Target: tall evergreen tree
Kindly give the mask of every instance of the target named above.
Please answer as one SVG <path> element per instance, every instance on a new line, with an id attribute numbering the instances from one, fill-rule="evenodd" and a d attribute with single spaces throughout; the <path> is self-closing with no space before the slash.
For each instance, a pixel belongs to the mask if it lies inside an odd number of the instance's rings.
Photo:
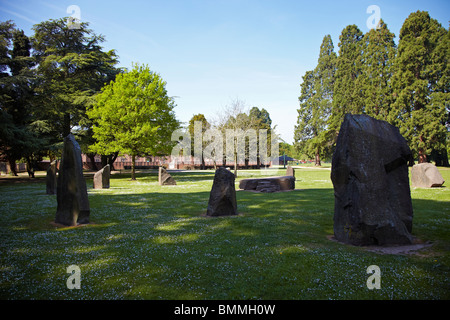
<path id="1" fill-rule="evenodd" d="M 41 108 L 40 113 L 48 122 L 49 127 L 53 133 L 54 144 L 61 141 L 63 137 L 69 134 L 75 126 L 78 130 L 88 130 L 91 124 L 85 113 L 87 107 L 94 102 L 94 95 L 99 92 L 101 87 L 106 83 L 113 80 L 118 71 L 114 66 L 117 62 L 117 57 L 113 49 L 105 53 L 100 45 L 104 40 L 103 36 L 95 34 L 92 30 L 88 29 L 89 24 L 85 22 L 80 22 L 80 27 L 71 29 L 67 24 L 67 19 L 62 18 L 57 20 L 50 20 L 34 25 L 33 29 L 35 33 L 33 37 L 33 54 L 39 64 L 36 72 L 38 79 L 38 85 L 36 90 Z"/>
<path id="2" fill-rule="evenodd" d="M 435 148 L 439 148 L 444 141 L 447 134 L 445 124 L 449 102 L 448 61 L 448 50 L 442 50 L 448 47 L 448 31 L 436 20 L 431 18 L 426 11 L 418 11 L 410 14 L 403 24 L 400 33 L 400 38 L 398 48 L 398 54 L 395 61 L 395 72 L 393 78 L 394 95 L 396 99 L 393 105 L 393 111 L 390 117 L 391 122 L 400 127 L 400 132 L 407 140 L 412 150 L 418 157 L 419 163 L 427 162 L 427 156 Z"/>
<path id="3" fill-rule="evenodd" d="M 391 105 L 393 101 L 392 93 L 392 89 L 390 81 L 393 73 L 393 65 L 396 53 L 396 46 L 394 40 L 395 35 L 391 33 L 381 18 L 377 28 L 372 29 L 364 35 L 362 40 L 363 44 L 362 67 L 361 79 L 360 83 L 363 91 L 364 113 L 375 118 L 383 120 L 387 120 Z"/>
<path id="4" fill-rule="evenodd" d="M 433 61 L 436 66 L 434 80 L 435 82 L 434 91 L 431 95 L 431 103 L 440 108 L 439 106 L 444 106 L 445 110 L 442 110 L 441 125 L 448 129 L 446 130 L 440 130 L 442 134 L 438 135 L 437 142 L 433 147 L 431 155 L 436 163 L 436 165 L 445 166 L 450 166 L 449 159 L 450 141 L 450 61 L 450 28 L 443 37 L 439 37 L 439 42 L 433 55 Z"/>
<path id="5" fill-rule="evenodd" d="M 31 69 L 33 65 L 32 59 L 29 54 L 31 48 L 29 39 L 22 30 L 18 30 L 11 21 L 0 23 L 0 30 L 1 46 L 0 53 L 1 57 L 0 68 L 1 73 L 0 80 L 0 108 L 2 125 L 0 131 L 0 158 L 9 162 L 12 173 L 18 175 L 15 169 L 17 161 L 23 158 L 27 161 L 30 176 L 34 176 L 33 170 L 34 164 L 39 157 L 38 152 L 43 143 L 39 136 L 39 126 L 33 115 L 33 79 Z"/>
<path id="6" fill-rule="evenodd" d="M 306 71 L 302 78 L 301 89 L 301 94 L 299 98 L 300 106 L 298 110 L 298 117 L 294 132 L 294 145 L 299 154 L 303 154 L 310 156 L 309 142 L 316 136 L 316 131 L 312 122 L 314 117 L 313 113 L 318 109 L 314 96 L 315 92 L 314 87 L 314 71 L 310 70 L 311 71 Z"/>
<path id="7" fill-rule="evenodd" d="M 361 87 L 361 81 L 360 77 L 362 70 L 362 42 L 363 34 L 356 25 L 348 25 L 342 32 L 339 38 L 339 55 L 337 59 L 333 96 L 332 113 L 329 122 L 329 130 L 333 133 L 335 138 L 346 113 L 358 114 L 363 112 L 364 102 Z"/>
<path id="8" fill-rule="evenodd" d="M 301 87 L 300 106 L 298 113 L 298 120 L 295 132 L 295 139 L 297 148 L 303 153 L 311 157 L 315 157 L 315 165 L 321 166 L 321 159 L 328 150 L 330 138 L 328 127 L 328 120 L 331 113 L 333 97 L 334 81 L 336 66 L 336 57 L 332 40 L 330 35 L 326 35 L 323 39 L 321 46 L 317 65 L 315 69 L 306 73 Z"/>

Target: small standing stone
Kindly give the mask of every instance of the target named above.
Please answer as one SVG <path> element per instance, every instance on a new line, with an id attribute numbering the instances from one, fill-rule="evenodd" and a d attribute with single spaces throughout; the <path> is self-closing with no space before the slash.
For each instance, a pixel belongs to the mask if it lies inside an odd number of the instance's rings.
<path id="1" fill-rule="evenodd" d="M 90 209 L 85 179 L 83 175 L 83 170 L 80 146 L 76 141 L 73 135 L 69 134 L 64 140 L 64 148 L 58 177 L 57 190 L 57 209 L 55 221 L 56 223 L 70 226 L 74 226 L 78 224 L 85 224 L 89 223 Z"/>
<path id="2" fill-rule="evenodd" d="M 108 163 L 107 165 L 97 172 L 94 175 L 93 181 L 93 185 L 94 189 L 98 189 L 109 188 L 110 186 L 110 167 Z"/>
<path id="3" fill-rule="evenodd" d="M 216 170 L 213 185 L 210 194 L 206 216 L 216 216 L 237 215 L 237 206 L 235 186 L 235 178 L 234 174 L 225 168 L 222 167 Z"/>
<path id="4" fill-rule="evenodd" d="M 160 186 L 165 185 L 176 185 L 176 181 L 173 178 L 163 167 L 159 167 L 159 172 L 158 181 Z"/>
<path id="5" fill-rule="evenodd" d="M 287 176 L 293 176 L 295 179 L 295 170 L 292 166 L 287 166 L 286 175 Z"/>
<path id="6" fill-rule="evenodd" d="M 411 181 L 412 187 L 424 188 L 441 187 L 445 182 L 441 174 L 435 165 L 428 163 L 420 163 L 422 164 L 417 164 L 412 167 L 411 174 Z"/>
<path id="7" fill-rule="evenodd" d="M 47 170 L 46 181 L 46 194 L 52 195 L 56 194 L 57 182 L 57 160 L 53 160 Z"/>

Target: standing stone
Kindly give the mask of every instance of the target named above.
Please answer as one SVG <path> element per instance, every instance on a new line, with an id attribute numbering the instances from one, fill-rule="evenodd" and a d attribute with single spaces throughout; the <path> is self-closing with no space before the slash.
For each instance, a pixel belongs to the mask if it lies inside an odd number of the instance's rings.
<path id="1" fill-rule="evenodd" d="M 81 154 L 81 150 L 73 135 L 69 134 L 64 140 L 64 148 L 59 172 L 57 190 L 57 209 L 55 222 L 60 224 L 72 226 L 79 224 L 85 224 L 89 223 L 90 209 L 86 184 L 83 174 L 83 170 Z"/>
<path id="2" fill-rule="evenodd" d="M 237 215 L 237 206 L 235 186 L 235 178 L 234 174 L 225 168 L 222 167 L 216 170 L 213 184 L 209 199 L 207 211 L 206 216 L 214 216 Z"/>
<path id="3" fill-rule="evenodd" d="M 110 186 L 110 165 L 108 164 L 100 170 L 94 174 L 93 181 L 93 187 L 94 189 L 98 189 L 109 188 Z"/>
<path id="4" fill-rule="evenodd" d="M 286 175 L 287 176 L 293 176 L 295 179 L 295 169 L 292 167 L 291 166 L 287 166 Z"/>
<path id="5" fill-rule="evenodd" d="M 384 121 L 374 119 L 366 115 L 356 115 L 346 114 L 340 130 L 332 162 L 331 178 L 333 183 L 335 196 L 334 227 L 335 238 L 342 242 L 355 245 L 378 245 L 411 244 L 413 239 L 411 235 L 413 212 L 410 192 L 408 172 L 408 164 L 413 162 L 411 150 L 397 128 Z"/>
<path id="6" fill-rule="evenodd" d="M 441 174 L 435 165 L 428 163 L 420 163 L 422 164 L 417 164 L 412 167 L 411 174 L 411 181 L 412 187 L 424 188 L 441 187 L 445 182 Z"/>
<path id="7" fill-rule="evenodd" d="M 159 167 L 159 172 L 158 181 L 160 186 L 165 185 L 176 185 L 176 181 L 173 178 L 163 167 Z"/>
<path id="8" fill-rule="evenodd" d="M 46 179 L 46 194 L 52 195 L 56 194 L 57 182 L 57 160 L 53 160 L 47 170 Z"/>

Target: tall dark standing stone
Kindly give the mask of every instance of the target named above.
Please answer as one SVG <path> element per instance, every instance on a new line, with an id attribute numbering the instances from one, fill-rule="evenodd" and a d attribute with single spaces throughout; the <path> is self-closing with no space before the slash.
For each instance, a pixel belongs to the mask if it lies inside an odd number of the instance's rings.
<path id="1" fill-rule="evenodd" d="M 159 167 L 159 173 L 158 177 L 159 185 L 176 185 L 176 181 L 173 178 L 163 167 Z"/>
<path id="2" fill-rule="evenodd" d="M 81 154 L 81 150 L 73 135 L 69 134 L 64 140 L 64 148 L 59 172 L 57 190 L 57 209 L 55 222 L 60 224 L 72 226 L 79 224 L 84 224 L 89 223 L 90 210 L 87 191 L 86 183 L 83 175 Z"/>
<path id="3" fill-rule="evenodd" d="M 355 245 L 376 245 L 409 244 L 413 242 L 411 234 L 413 213 L 408 176 L 408 163 L 412 164 L 412 154 L 405 140 L 400 134 L 397 128 L 384 121 L 374 119 L 365 115 L 354 115 L 346 114 L 340 130 L 332 163 L 331 179 L 333 183 L 335 196 L 334 227 L 334 232 L 336 240 Z"/>
<path id="4" fill-rule="evenodd" d="M 237 215 L 237 206 L 235 186 L 235 178 L 234 174 L 225 168 L 221 167 L 216 170 L 213 184 L 209 199 L 207 211 L 206 216 L 216 216 Z"/>
<path id="5" fill-rule="evenodd" d="M 53 160 L 47 170 L 46 179 L 46 194 L 52 195 L 56 194 L 57 182 L 57 160 Z"/>
<path id="6" fill-rule="evenodd" d="M 108 164 L 100 170 L 95 173 L 93 179 L 93 185 L 94 189 L 100 189 L 109 188 L 110 186 L 110 165 Z"/>

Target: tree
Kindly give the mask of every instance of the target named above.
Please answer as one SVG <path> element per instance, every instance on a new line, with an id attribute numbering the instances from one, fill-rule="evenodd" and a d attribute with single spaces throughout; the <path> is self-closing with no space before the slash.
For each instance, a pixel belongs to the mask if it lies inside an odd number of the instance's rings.
<path id="1" fill-rule="evenodd" d="M 249 118 L 250 116 L 253 120 L 254 118 L 255 125 L 255 129 L 267 129 L 269 132 L 271 129 L 272 121 L 269 113 L 265 108 L 261 108 L 261 110 L 257 107 L 252 107 L 249 112 Z"/>
<path id="2" fill-rule="evenodd" d="M 104 41 L 104 37 L 96 34 L 88 28 L 89 24 L 81 21 L 79 28 L 68 28 L 67 19 L 62 19 L 44 21 L 33 26 L 34 34 L 32 38 L 33 54 L 38 64 L 36 71 L 38 83 L 36 90 L 40 108 L 39 113 L 47 124 L 48 128 L 51 133 L 52 144 L 59 145 L 62 139 L 66 136 L 75 128 L 79 136 L 86 138 L 89 144 L 93 141 L 88 139 L 93 134 L 89 130 L 91 123 L 85 113 L 87 107 L 94 102 L 94 96 L 104 84 L 114 79 L 119 70 L 114 67 L 117 62 L 117 56 L 114 50 L 104 52 L 100 44 Z"/>
<path id="3" fill-rule="evenodd" d="M 362 65 L 362 41 L 363 34 L 356 25 L 348 25 L 342 32 L 339 38 L 339 55 L 337 60 L 333 94 L 332 113 L 329 120 L 329 129 L 334 135 L 334 139 L 336 138 L 345 114 L 348 113 L 357 114 L 362 113 L 364 104 L 363 99 L 360 80 Z"/>
<path id="4" fill-rule="evenodd" d="M 396 53 L 396 46 L 394 42 L 394 34 L 390 32 L 383 20 L 381 18 L 377 28 L 372 29 L 363 36 L 362 43 L 363 49 L 361 79 L 360 83 L 363 91 L 364 113 L 375 118 L 383 120 L 387 120 L 393 101 L 391 81 L 393 73 L 393 65 Z"/>
<path id="5" fill-rule="evenodd" d="M 87 114 L 94 124 L 93 128 L 94 136 L 97 142 L 91 147 L 92 151 L 104 154 L 118 152 L 132 156 L 132 168 L 131 179 L 136 181 L 135 172 L 135 158 L 139 155 L 152 155 L 169 154 L 173 146 L 171 139 L 172 132 L 180 126 L 176 118 L 173 110 L 175 106 L 173 99 L 167 95 L 166 84 L 158 73 L 151 71 L 147 65 L 134 65 L 130 71 L 118 75 L 114 81 L 102 88 L 102 92 L 97 96 L 95 104 L 87 110 Z"/>
<path id="6" fill-rule="evenodd" d="M 435 60 L 439 66 L 435 69 L 438 70 L 436 86 L 437 90 L 433 94 L 433 103 L 445 106 L 445 113 L 448 115 L 443 117 L 443 121 L 441 124 L 447 128 L 446 134 L 441 136 L 434 148 L 434 159 L 437 165 L 449 167 L 450 141 L 450 97 L 449 95 L 450 89 L 450 28 L 444 37 L 441 38 L 435 52 Z"/>
<path id="7" fill-rule="evenodd" d="M 249 116 L 249 111 L 245 110 L 246 108 L 245 102 L 237 98 L 224 108 L 223 112 L 218 115 L 215 126 L 225 137 L 224 141 L 225 147 L 224 159 L 223 163 L 225 164 L 228 160 L 232 160 L 234 163 L 234 173 L 237 178 L 238 165 L 246 165 L 247 167 L 251 155 L 255 155 L 257 159 L 257 142 L 256 129 L 262 123 L 260 119 L 254 116 Z"/>
<path id="8" fill-rule="evenodd" d="M 22 158 L 26 159 L 28 172 L 30 177 L 34 177 L 34 169 L 35 163 L 39 158 L 39 150 L 42 145 L 43 140 L 39 133 L 40 129 L 39 124 L 33 117 L 33 78 L 31 69 L 34 65 L 30 55 L 31 48 L 29 39 L 22 30 L 16 29 L 14 23 L 7 21 L 0 24 L 0 69 L 1 73 L 0 78 L 0 116 L 2 125 L 0 131 L 0 157 L 8 162 L 13 174 L 17 176 L 16 167 L 16 162 Z"/>
<path id="9" fill-rule="evenodd" d="M 296 158 L 297 157 L 294 146 L 284 141 L 280 141 L 279 146 L 279 151 L 280 155 L 284 155 L 288 156 L 292 158 Z"/>
<path id="10" fill-rule="evenodd" d="M 313 116 L 313 112 L 318 109 L 314 97 L 315 93 L 314 86 L 314 71 L 311 70 L 306 72 L 302 78 L 303 80 L 301 84 L 301 94 L 299 98 L 300 106 L 298 110 L 298 115 L 297 124 L 294 131 L 294 139 L 296 148 L 299 153 L 308 154 L 309 152 L 308 147 L 310 142 L 315 136 L 315 130 L 312 123 Z"/>
<path id="11" fill-rule="evenodd" d="M 262 139 L 268 138 L 270 142 L 272 139 L 272 129 L 276 130 L 275 129 L 276 125 L 273 129 L 272 126 L 272 121 L 269 113 L 265 108 L 261 108 L 261 110 L 257 107 L 252 107 L 249 112 L 249 117 L 253 124 L 253 128 L 259 132 L 259 130 L 267 130 L 267 137 L 259 135 L 257 143 L 257 168 L 260 168 L 262 155 L 261 154 L 261 149 L 264 144 L 260 143 Z M 265 156 L 271 152 L 271 145 L 267 144 L 267 150 L 265 150 Z"/>
<path id="12" fill-rule="evenodd" d="M 202 149 L 197 151 L 201 151 L 201 166 L 203 170 L 205 167 L 205 163 L 203 153 L 203 151 L 206 145 L 206 143 L 203 139 L 203 134 L 204 134 L 206 130 L 210 129 L 211 125 L 210 124 L 205 117 L 204 114 L 196 114 L 190 119 L 188 129 L 189 133 L 191 137 L 195 137 L 191 140 L 192 147 L 191 145 L 191 149 L 192 155 L 195 155 L 195 149 L 201 147 L 201 148 Z M 201 128 L 201 136 L 194 136 L 195 134 L 195 122 L 198 122 L 196 121 L 201 122 L 202 127 Z M 198 144 L 198 140 L 202 140 L 201 144 Z"/>
<path id="13" fill-rule="evenodd" d="M 398 51 L 394 66 L 393 84 L 395 100 L 390 117 L 390 121 L 398 126 L 402 135 L 407 139 L 412 150 L 418 157 L 420 163 L 427 162 L 427 154 L 431 153 L 434 148 L 440 148 L 445 149 L 445 144 L 447 132 L 445 125 L 449 103 L 448 48 L 448 31 L 436 20 L 431 18 L 426 11 L 418 11 L 410 14 L 404 22 L 400 31 Z"/>
<path id="14" fill-rule="evenodd" d="M 298 118 L 294 133 L 295 144 L 299 152 L 315 158 L 315 166 L 321 166 L 321 157 L 327 154 L 330 145 L 329 141 L 331 140 L 328 128 L 328 120 L 330 116 L 332 107 L 334 84 L 334 80 L 336 68 L 336 56 L 330 34 L 326 35 L 322 41 L 317 67 L 312 71 L 306 72 L 301 85 L 301 96 L 299 97 L 300 107 L 298 110 Z"/>

